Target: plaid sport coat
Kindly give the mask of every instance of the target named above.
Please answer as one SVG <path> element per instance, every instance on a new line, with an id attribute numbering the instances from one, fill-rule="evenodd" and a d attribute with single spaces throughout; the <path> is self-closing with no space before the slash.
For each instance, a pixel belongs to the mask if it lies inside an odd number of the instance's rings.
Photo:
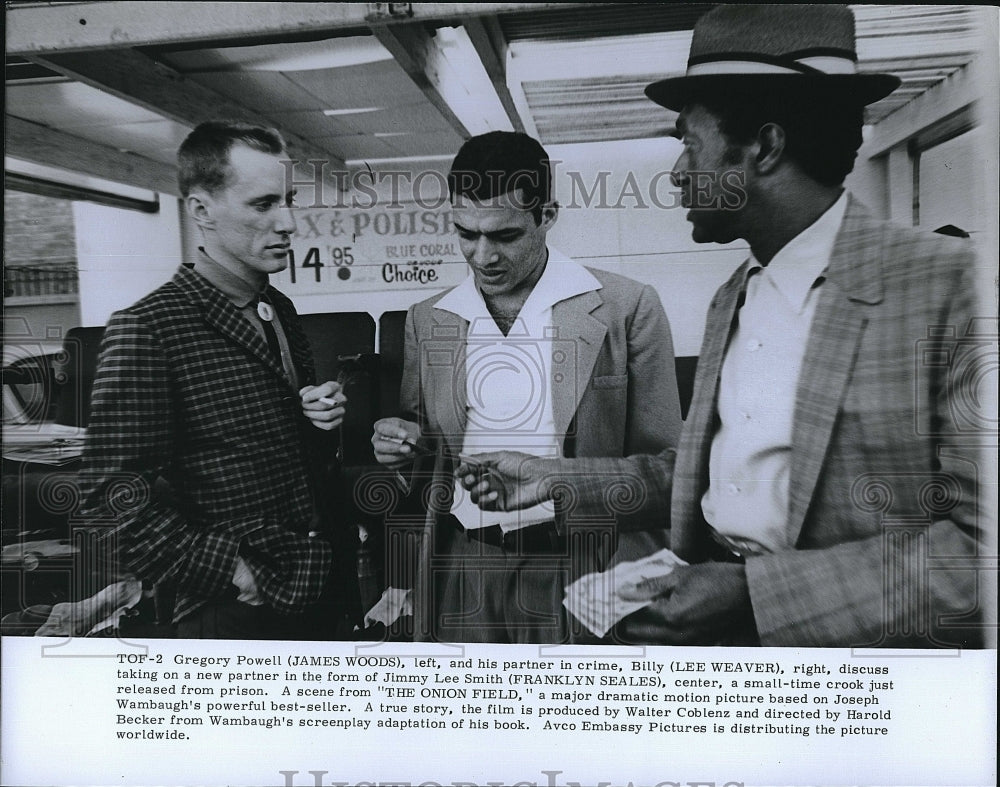
<path id="1" fill-rule="evenodd" d="M 553 359 L 550 388 L 555 426 L 563 456 L 575 458 L 574 471 L 557 482 L 564 499 L 557 509 L 557 527 L 597 525 L 598 530 L 611 522 L 618 531 L 644 530 L 619 539 L 619 554 L 636 555 L 665 544 L 670 487 L 669 463 L 680 433 L 680 411 L 671 332 L 662 304 L 653 288 L 617 274 L 587 268 L 603 284 L 600 289 L 569 298 L 552 306 L 552 321 L 558 332 L 544 349 Z M 447 538 L 438 526 L 438 516 L 451 510 L 454 458 L 460 452 L 467 424 L 466 379 L 483 369 L 466 369 L 467 320 L 434 306 L 443 293 L 410 307 L 406 320 L 404 370 L 401 392 L 402 411 L 419 420 L 424 435 L 438 441 L 440 450 L 430 475 L 434 480 L 422 496 L 428 505 L 415 585 L 414 609 L 417 640 L 431 638 L 435 627 L 434 562 Z M 600 563 L 610 557 L 610 545 L 591 532 L 584 561 Z"/>
<path id="2" fill-rule="evenodd" d="M 975 408 L 976 356 L 982 356 L 983 338 L 975 335 L 974 257 L 970 243 L 875 221 L 860 204 L 850 201 L 821 290 L 795 398 L 789 505 L 785 524 L 792 550 L 746 559 L 746 571 L 757 626 L 763 646 L 933 646 L 944 641 L 977 644 L 977 559 L 985 533 L 976 505 L 984 464 L 977 443 L 989 419 Z M 720 369 L 749 268 L 745 263 L 719 290 L 710 305 L 689 416 L 683 430 L 674 473 L 671 518 L 671 548 L 690 563 L 705 560 L 710 550 L 709 528 L 702 515 L 701 499 L 707 487 L 709 454 L 716 427 Z"/>
<path id="3" fill-rule="evenodd" d="M 322 455 L 321 433 L 302 416 L 300 399 L 258 332 L 221 292 L 192 270 L 182 267 L 169 282 L 110 319 L 103 341 L 94 387 L 81 474 L 84 516 L 113 526 L 119 560 L 140 578 L 154 582 L 171 578 L 178 587 L 173 619 L 178 620 L 230 589 L 238 552 L 247 559 L 264 599 L 280 612 L 293 614 L 318 598 L 328 581 L 333 557 L 329 541 L 337 541 L 334 523 L 319 521 L 321 477 L 333 457 Z M 270 293 L 304 385 L 314 381 L 310 350 L 290 300 L 273 289 Z M 308 536 L 321 530 L 327 538 Z"/>

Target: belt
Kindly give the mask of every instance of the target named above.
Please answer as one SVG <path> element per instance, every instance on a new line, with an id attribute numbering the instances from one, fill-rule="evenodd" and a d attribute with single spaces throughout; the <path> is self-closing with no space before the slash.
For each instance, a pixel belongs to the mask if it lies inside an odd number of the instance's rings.
<path id="1" fill-rule="evenodd" d="M 715 529 L 710 527 L 710 534 L 717 548 L 711 558 L 719 562 L 726 562 L 743 564 L 747 558 L 762 555 L 766 552 L 758 542 L 747 539 L 732 538 L 719 533 Z"/>
<path id="2" fill-rule="evenodd" d="M 456 528 L 465 538 L 483 543 L 510 553 L 521 554 L 556 553 L 564 551 L 565 539 L 556 528 L 555 523 L 551 521 L 528 526 L 506 532 L 498 525 L 481 528 L 469 529 L 464 528 L 458 519 L 449 514 L 449 518 Z"/>

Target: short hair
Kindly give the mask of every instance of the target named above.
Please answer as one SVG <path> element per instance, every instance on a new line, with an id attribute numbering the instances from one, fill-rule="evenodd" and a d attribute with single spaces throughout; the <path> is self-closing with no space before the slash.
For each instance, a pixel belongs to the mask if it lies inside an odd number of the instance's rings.
<path id="1" fill-rule="evenodd" d="M 531 211 L 536 224 L 540 224 L 543 207 L 551 201 L 551 165 L 547 153 L 538 141 L 523 133 L 495 131 L 470 138 L 463 144 L 455 158 L 448 176 L 449 193 L 452 201 L 459 195 L 482 202 L 521 189 L 524 203 L 517 206 Z"/>
<path id="2" fill-rule="evenodd" d="M 809 89 L 780 90 L 734 88 L 716 90 L 690 102 L 703 106 L 718 119 L 720 130 L 731 144 L 748 144 L 756 139 L 760 128 L 771 122 L 784 129 L 786 141 L 785 153 L 807 176 L 826 186 L 839 186 L 853 169 L 858 150 L 861 146 L 864 107 L 855 99 L 844 93 L 826 93 Z"/>
<path id="3" fill-rule="evenodd" d="M 199 187 L 212 194 L 224 187 L 230 174 L 230 151 L 235 144 L 243 144 L 257 151 L 278 155 L 287 152 L 284 140 L 277 130 L 252 124 L 229 121 L 208 121 L 197 126 L 184 141 L 178 150 L 178 182 L 182 196 L 186 197 L 194 189 Z"/>

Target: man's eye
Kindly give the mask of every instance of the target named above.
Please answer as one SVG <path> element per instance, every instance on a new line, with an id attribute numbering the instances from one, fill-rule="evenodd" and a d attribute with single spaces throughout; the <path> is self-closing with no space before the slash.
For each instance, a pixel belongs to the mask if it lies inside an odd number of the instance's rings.
<path id="1" fill-rule="evenodd" d="M 476 233 L 465 230 L 458 230 L 457 233 L 460 239 L 469 241 L 470 240 L 475 240 L 476 236 Z"/>
<path id="2" fill-rule="evenodd" d="M 273 208 L 275 204 L 274 202 L 265 202 L 263 203 L 255 203 L 254 207 L 256 211 L 263 213 L 267 212 Z"/>

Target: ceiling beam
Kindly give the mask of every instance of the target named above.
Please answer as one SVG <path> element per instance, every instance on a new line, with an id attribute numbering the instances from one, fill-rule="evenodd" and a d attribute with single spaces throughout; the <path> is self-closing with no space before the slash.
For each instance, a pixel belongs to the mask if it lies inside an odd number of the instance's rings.
<path id="1" fill-rule="evenodd" d="M 987 56 L 979 53 L 967 64 L 916 97 L 875 124 L 870 136 L 862 150 L 870 157 L 881 155 L 898 145 L 905 143 L 943 118 L 954 115 L 974 104 L 976 100 L 986 96 L 983 86 L 995 81 L 995 70 L 991 73 Z"/>
<path id="2" fill-rule="evenodd" d="M 5 119 L 6 154 L 14 158 L 60 168 L 157 192 L 179 195 L 176 168 L 158 161 L 134 154 L 122 152 L 114 148 L 19 118 L 7 115 Z"/>
<path id="3" fill-rule="evenodd" d="M 391 54 L 429 101 L 462 138 L 471 136 L 470 131 L 454 111 L 445 96 L 447 89 L 446 81 L 453 78 L 448 68 L 441 68 L 435 42 L 420 24 L 402 25 L 388 25 L 372 24 L 371 29 L 373 34 Z"/>
<path id="4" fill-rule="evenodd" d="M 540 140 L 540 136 L 537 126 L 534 121 L 524 88 L 523 83 L 518 76 L 518 72 L 514 71 L 513 78 L 508 84 L 508 89 L 512 100 L 518 112 L 518 116 L 522 119 L 525 129 L 525 133 L 534 138 Z"/>
<path id="5" fill-rule="evenodd" d="M 75 52 L 29 57 L 32 61 L 79 81 L 180 123 L 193 127 L 206 120 L 225 118 L 277 128 L 284 136 L 291 158 L 304 161 L 313 160 L 326 161 L 327 182 L 332 186 L 340 187 L 333 173 L 346 171 L 346 165 L 342 159 L 281 127 L 280 120 L 264 115 L 201 84 L 137 51 L 128 49 L 97 52 Z"/>
<path id="6" fill-rule="evenodd" d="M 117 2 L 67 3 L 23 6 L 8 4 L 5 15 L 7 55 L 28 56 L 34 54 L 226 41 L 264 39 L 367 27 L 369 23 L 385 23 L 463 19 L 468 17 L 581 7 L 592 3 L 527 2 L 515 3 L 443 3 L 221 2 L 217 3 L 150 0 L 141 3 L 126 0 Z"/>
<path id="7" fill-rule="evenodd" d="M 525 127 L 508 86 L 506 76 L 506 41 L 495 16 L 469 17 L 463 21 L 463 25 L 493 85 L 499 99 L 515 131 L 525 133 Z"/>
<path id="8" fill-rule="evenodd" d="M 399 65 L 458 135 L 464 138 L 494 130 L 511 130 L 513 123 L 465 28 L 461 26 L 444 25 L 429 33 L 424 23 L 386 25 L 371 23 L 372 33 L 394 57 Z"/>

